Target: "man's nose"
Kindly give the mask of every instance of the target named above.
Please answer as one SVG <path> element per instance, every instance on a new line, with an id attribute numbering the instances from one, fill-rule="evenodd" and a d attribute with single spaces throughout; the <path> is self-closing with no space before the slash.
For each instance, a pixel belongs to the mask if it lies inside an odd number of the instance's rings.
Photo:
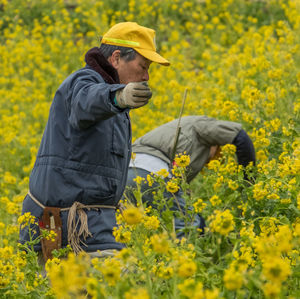
<path id="1" fill-rule="evenodd" d="M 145 72 L 143 75 L 143 81 L 149 81 L 149 73 L 150 72 L 146 71 Z"/>

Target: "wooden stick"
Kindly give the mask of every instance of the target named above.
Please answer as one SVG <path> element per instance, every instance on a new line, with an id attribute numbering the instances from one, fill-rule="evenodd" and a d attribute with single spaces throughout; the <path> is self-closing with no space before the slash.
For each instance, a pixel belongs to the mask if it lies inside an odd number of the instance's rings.
<path id="1" fill-rule="evenodd" d="M 175 157 L 176 151 L 177 146 L 181 129 L 181 127 L 180 125 L 183 112 L 187 95 L 188 88 L 187 90 L 186 88 L 184 94 L 183 98 L 180 112 L 178 120 L 178 124 L 176 130 L 174 142 L 171 155 L 170 164 L 170 169 L 171 169 L 173 165 L 172 166 Z"/>

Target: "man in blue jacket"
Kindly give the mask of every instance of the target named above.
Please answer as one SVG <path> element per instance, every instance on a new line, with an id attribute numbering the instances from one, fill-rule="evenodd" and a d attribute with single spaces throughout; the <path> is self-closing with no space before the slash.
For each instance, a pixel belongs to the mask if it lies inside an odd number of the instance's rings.
<path id="1" fill-rule="evenodd" d="M 147 82 L 149 78 L 148 69 L 152 61 L 166 66 L 170 63 L 157 53 L 154 42 L 155 31 L 132 22 L 125 22 L 114 25 L 102 38 L 100 48 L 94 47 L 85 54 L 86 66 L 72 74 L 63 82 L 56 92 L 34 167 L 30 176 L 29 191 L 24 200 L 22 214 L 29 212 L 39 220 L 39 226 L 32 227 L 36 232 L 32 238 L 38 237 L 41 228 L 54 230 L 57 234 L 55 242 L 49 242 L 45 239 L 34 247 L 37 252 L 43 250 L 45 260 L 51 256 L 51 251 L 69 244 L 77 254 L 81 250 L 89 252 L 111 249 L 121 249 L 122 245 L 116 242 L 111 232 L 115 224 L 115 211 L 126 184 L 127 172 L 131 154 L 131 131 L 129 114 L 130 108 L 138 108 L 147 104 L 152 94 Z M 20 242 L 24 243 L 30 239 L 28 228 L 20 230 Z"/>

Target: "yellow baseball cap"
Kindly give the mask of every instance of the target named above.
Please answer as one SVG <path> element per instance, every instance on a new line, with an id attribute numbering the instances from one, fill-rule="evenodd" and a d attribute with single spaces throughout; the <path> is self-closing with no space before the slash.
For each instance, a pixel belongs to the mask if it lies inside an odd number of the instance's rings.
<path id="1" fill-rule="evenodd" d="M 155 31 L 149 28 L 141 26 L 134 22 L 123 22 L 117 24 L 110 28 L 108 32 L 104 34 L 102 38 L 101 43 L 106 44 L 133 48 L 135 50 L 144 57 L 153 62 L 161 64 L 165 66 L 169 66 L 170 65 L 169 61 L 164 58 L 156 52 L 155 39 Z"/>

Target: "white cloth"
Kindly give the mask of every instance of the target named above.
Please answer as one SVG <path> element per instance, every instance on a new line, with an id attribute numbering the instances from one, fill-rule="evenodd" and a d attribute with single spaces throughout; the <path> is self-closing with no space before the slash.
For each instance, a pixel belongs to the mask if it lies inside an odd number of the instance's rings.
<path id="1" fill-rule="evenodd" d="M 133 167 L 139 168 L 155 173 L 163 169 L 166 169 L 169 173 L 169 167 L 167 163 L 159 158 L 148 154 L 140 153 L 136 153 L 135 160 L 131 159 L 129 166 L 135 168 Z"/>

